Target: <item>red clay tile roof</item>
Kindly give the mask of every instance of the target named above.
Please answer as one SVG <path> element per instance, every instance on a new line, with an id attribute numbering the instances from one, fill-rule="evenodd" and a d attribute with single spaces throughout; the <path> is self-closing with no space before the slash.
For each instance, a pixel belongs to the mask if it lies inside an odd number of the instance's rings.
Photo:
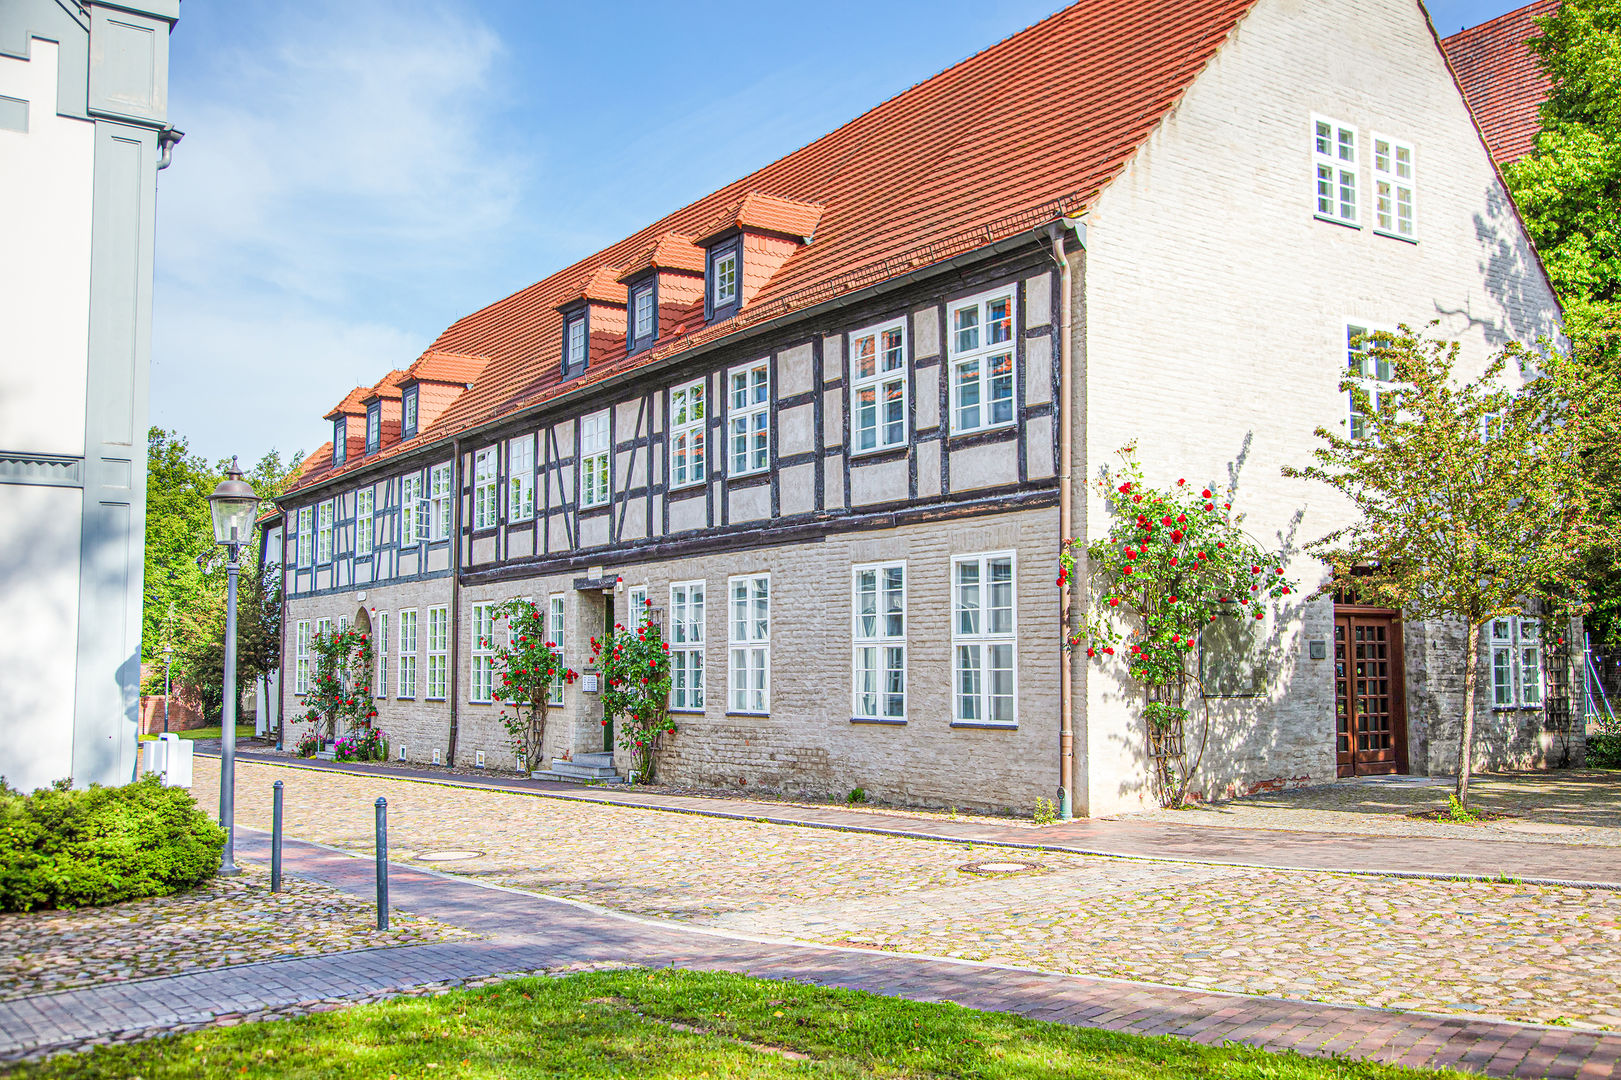
<path id="1" fill-rule="evenodd" d="M 1083 0 L 910 88 L 806 146 L 644 228 L 628 238 L 452 324 L 426 354 L 490 357 L 477 380 L 415 439 L 364 460 L 368 463 L 619 375 L 664 357 L 819 302 L 976 250 L 1089 206 L 1121 170 L 1204 68 L 1255 0 Z M 630 356 L 594 353 L 587 373 L 564 384 L 560 378 L 561 317 L 557 310 L 601 267 L 630 265 L 667 233 L 695 235 L 733 210 L 786 225 L 793 214 L 787 204 L 821 207 L 813 242 L 797 248 L 736 317 L 708 327 L 692 317 L 656 346 Z M 301 484 L 336 475 L 311 470 Z"/>
<path id="2" fill-rule="evenodd" d="M 567 293 L 558 306 L 563 307 L 583 299 L 593 302 L 615 304 L 621 307 L 626 306 L 627 300 L 626 290 L 618 281 L 621 272 L 618 267 L 603 265 L 594 268 L 584 276 L 574 289 Z"/>
<path id="3" fill-rule="evenodd" d="M 807 239 L 812 237 L 823 212 L 823 205 L 767 195 L 750 191 L 738 202 L 699 230 L 698 245 L 702 246 L 725 233 L 742 227 Z"/>
<path id="4" fill-rule="evenodd" d="M 1443 39 L 1441 44 L 1494 160 L 1505 167 L 1530 153 L 1541 127 L 1538 112 L 1552 86 L 1525 42 L 1542 34 L 1534 18 L 1554 14 L 1560 0 L 1536 0 L 1528 5 Z"/>
<path id="5" fill-rule="evenodd" d="M 702 275 L 705 271 L 705 252 L 695 244 L 691 236 L 669 233 L 662 236 L 642 255 L 632 261 L 620 274 L 617 280 L 622 283 L 652 268 L 684 271 Z"/>
<path id="6" fill-rule="evenodd" d="M 453 353 L 430 348 L 405 371 L 405 381 L 470 384 L 476 380 L 488 362 L 488 356 Z"/>
<path id="7" fill-rule="evenodd" d="M 372 388 L 357 386 L 347 393 L 339 404 L 326 414 L 323 418 L 329 420 L 334 420 L 341 416 L 364 416 L 366 412 L 364 401 L 371 394 Z"/>
<path id="8" fill-rule="evenodd" d="M 406 371 L 397 369 L 391 372 L 371 388 L 363 401 L 368 402 L 375 399 L 394 401 L 399 401 L 403 395 L 399 385 L 406 379 Z"/>

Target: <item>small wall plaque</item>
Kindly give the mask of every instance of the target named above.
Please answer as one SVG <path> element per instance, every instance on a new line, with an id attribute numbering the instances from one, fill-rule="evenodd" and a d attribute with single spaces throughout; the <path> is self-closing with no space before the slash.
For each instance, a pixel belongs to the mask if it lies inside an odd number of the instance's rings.
<path id="1" fill-rule="evenodd" d="M 1309 657 L 1314 660 L 1322 660 L 1327 658 L 1327 641 L 1320 638 L 1308 641 Z"/>
<path id="2" fill-rule="evenodd" d="M 587 673 L 582 676 L 582 690 L 589 693 L 595 693 L 599 692 L 599 676 L 595 673 Z"/>

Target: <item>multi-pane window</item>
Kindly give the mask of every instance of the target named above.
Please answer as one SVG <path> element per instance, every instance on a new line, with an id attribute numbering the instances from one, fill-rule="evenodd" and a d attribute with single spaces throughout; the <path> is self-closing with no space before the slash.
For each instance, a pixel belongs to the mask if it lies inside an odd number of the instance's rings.
<path id="1" fill-rule="evenodd" d="M 961 557 L 953 560 L 954 718 L 957 722 L 1015 724 L 1014 558 L 1008 553 Z"/>
<path id="2" fill-rule="evenodd" d="M 1494 707 L 1539 706 L 1543 703 L 1541 628 L 1539 620 L 1529 617 L 1513 616 L 1491 620 L 1491 661 Z"/>
<path id="3" fill-rule="evenodd" d="M 767 360 L 731 370 L 728 376 L 728 415 L 730 474 L 734 476 L 764 471 L 769 466 L 770 420 L 770 372 Z"/>
<path id="4" fill-rule="evenodd" d="M 1388 359 L 1377 356 L 1375 352 L 1388 332 L 1363 326 L 1347 324 L 1347 370 L 1352 377 L 1357 378 L 1367 399 L 1368 412 L 1377 412 L 1380 396 L 1394 378 L 1393 362 Z M 1350 430 L 1352 440 L 1366 438 L 1370 428 L 1367 414 L 1360 410 L 1354 397 L 1348 395 Z"/>
<path id="5" fill-rule="evenodd" d="M 494 610 L 496 605 L 492 602 L 476 603 L 471 606 L 471 665 L 470 700 L 474 702 L 488 702 L 493 700 L 495 649 Z"/>
<path id="6" fill-rule="evenodd" d="M 1010 288 L 952 303 L 949 308 L 952 424 L 953 432 L 967 432 L 1012 424 L 1014 420 L 1014 387 L 1013 294 Z"/>
<path id="7" fill-rule="evenodd" d="M 316 564 L 325 564 L 331 562 L 333 550 L 333 526 L 334 504 L 331 499 L 318 504 L 317 510 L 316 545 Z"/>
<path id="8" fill-rule="evenodd" d="M 730 578 L 728 583 L 730 596 L 729 629 L 730 659 L 730 711 L 741 713 L 765 713 L 769 711 L 770 629 L 770 598 L 769 575 L 753 575 Z"/>
<path id="9" fill-rule="evenodd" d="M 1358 224 L 1359 180 L 1357 157 L 1357 134 L 1355 128 L 1326 118 L 1313 117 L 1313 161 L 1315 176 L 1316 216 L 1351 226 Z"/>
<path id="10" fill-rule="evenodd" d="M 654 286 L 650 283 L 638 287 L 631 293 L 631 338 L 634 345 L 650 344 L 656 336 L 657 326 Z"/>
<path id="11" fill-rule="evenodd" d="M 711 299 L 713 308 L 718 309 L 736 304 L 738 297 L 738 254 L 735 247 L 714 256 L 711 269 L 712 275 Z"/>
<path id="12" fill-rule="evenodd" d="M 498 447 L 490 447 L 474 453 L 473 499 L 473 526 L 475 530 L 491 528 L 497 524 L 498 514 Z"/>
<path id="13" fill-rule="evenodd" d="M 670 590 L 670 619 L 666 641 L 670 645 L 672 682 L 671 709 L 699 711 L 704 710 L 704 617 L 705 583 L 701 581 L 673 583 Z"/>
<path id="14" fill-rule="evenodd" d="M 389 617 L 387 613 L 380 613 L 379 618 L 378 631 L 375 638 L 377 645 L 377 670 L 375 692 L 376 697 L 386 697 L 388 693 L 390 644 Z"/>
<path id="15" fill-rule="evenodd" d="M 585 369 L 588 356 L 587 324 L 584 315 L 568 319 L 565 338 L 565 352 L 563 365 L 565 373 L 579 373 Z"/>
<path id="16" fill-rule="evenodd" d="M 646 616 L 648 607 L 646 586 L 633 586 L 628 589 L 629 610 L 627 624 L 633 628 L 639 626 Z"/>
<path id="17" fill-rule="evenodd" d="M 564 632 L 565 628 L 565 619 L 564 596 L 554 595 L 549 598 L 547 623 L 548 641 L 566 661 Z M 559 706 L 563 704 L 564 690 L 564 682 L 561 678 L 554 681 L 550 688 L 548 700 L 549 704 Z"/>
<path id="18" fill-rule="evenodd" d="M 305 506 L 297 510 L 296 565 L 301 568 L 308 568 L 312 565 L 314 539 L 311 507 Z"/>
<path id="19" fill-rule="evenodd" d="M 417 544 L 428 537 L 429 506 L 424 494 L 423 474 L 419 471 L 404 475 L 401 480 L 401 545 Z"/>
<path id="20" fill-rule="evenodd" d="M 315 620 L 315 637 L 317 641 L 327 638 L 331 635 L 333 623 L 332 619 L 327 617 L 323 617 Z"/>
<path id="21" fill-rule="evenodd" d="M 374 523 L 375 489 L 372 485 L 358 490 L 355 494 L 356 516 L 354 550 L 356 556 L 370 555 L 374 547 Z"/>
<path id="22" fill-rule="evenodd" d="M 905 564 L 895 563 L 854 567 L 853 640 L 853 717 L 860 719 L 904 719 L 906 715 L 906 653 Z"/>
<path id="23" fill-rule="evenodd" d="M 580 502 L 582 507 L 592 507 L 606 504 L 610 497 L 610 413 L 607 409 L 582 418 L 580 432 Z"/>
<path id="24" fill-rule="evenodd" d="M 444 607 L 435 607 L 428 610 L 426 653 L 427 659 L 425 697 L 431 699 L 446 698 L 448 679 L 448 609 Z"/>
<path id="25" fill-rule="evenodd" d="M 850 348 L 852 411 L 852 451 L 856 452 L 904 446 L 907 438 L 907 407 L 904 324 L 898 321 L 851 335 Z"/>
<path id="26" fill-rule="evenodd" d="M 368 408 L 366 419 L 366 450 L 367 454 L 374 453 L 380 448 L 381 426 L 381 407 L 379 403 Z"/>
<path id="27" fill-rule="evenodd" d="M 1406 239 L 1416 239 L 1415 180 L 1415 154 L 1412 146 L 1375 133 L 1372 137 L 1373 157 L 1373 176 L 1375 192 L 1376 231 Z"/>
<path id="28" fill-rule="evenodd" d="M 309 693 L 311 664 L 311 623 L 307 620 L 301 620 L 296 623 L 295 632 L 295 683 L 294 690 L 296 695 L 305 695 Z"/>
<path id="29" fill-rule="evenodd" d="M 535 437 L 530 434 L 508 440 L 509 467 L 507 519 L 512 522 L 527 521 L 535 516 Z"/>
<path id="30" fill-rule="evenodd" d="M 431 467 L 429 477 L 429 526 L 431 530 L 430 539 L 443 540 L 450 536 L 452 524 L 452 467 L 448 463 Z"/>
<path id="31" fill-rule="evenodd" d="M 341 464 L 346 461 L 347 453 L 347 417 L 340 416 L 334 420 L 334 427 L 332 449 L 332 460 L 334 464 Z"/>
<path id="32" fill-rule="evenodd" d="M 397 694 L 398 698 L 415 698 L 417 693 L 418 611 L 410 609 L 399 612 L 399 634 Z"/>
<path id="33" fill-rule="evenodd" d="M 412 387 L 402 391 L 402 429 L 401 436 L 402 440 L 414 437 L 417 432 L 418 420 L 418 405 L 419 397 L 418 388 Z"/>
<path id="34" fill-rule="evenodd" d="M 671 390 L 670 412 L 671 422 L 670 463 L 671 487 L 679 487 L 701 482 L 705 479 L 706 380 L 700 380 Z"/>

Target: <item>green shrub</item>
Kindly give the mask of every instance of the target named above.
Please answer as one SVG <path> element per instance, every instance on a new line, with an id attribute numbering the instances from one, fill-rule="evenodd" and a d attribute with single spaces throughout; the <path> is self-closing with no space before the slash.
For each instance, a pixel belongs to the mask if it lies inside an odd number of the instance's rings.
<path id="1" fill-rule="evenodd" d="M 1596 734 L 1587 736 L 1587 766 L 1595 768 L 1614 769 L 1621 768 L 1621 734 Z"/>
<path id="2" fill-rule="evenodd" d="M 131 785 L 70 790 L 57 786 L 25 795 L 0 783 L 0 910 L 9 911 L 100 905 L 186 890 L 214 876 L 218 869 L 226 834 L 199 809 L 186 789 L 163 787 L 155 775 L 149 775 Z"/>

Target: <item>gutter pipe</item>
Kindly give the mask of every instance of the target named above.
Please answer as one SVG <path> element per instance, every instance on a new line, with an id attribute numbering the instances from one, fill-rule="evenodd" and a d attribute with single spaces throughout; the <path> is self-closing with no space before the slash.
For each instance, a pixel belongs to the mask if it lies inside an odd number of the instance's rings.
<path id="1" fill-rule="evenodd" d="M 449 641 L 447 650 L 449 727 L 446 765 L 451 768 L 455 767 L 459 736 L 460 604 L 459 599 L 462 565 L 462 483 L 463 479 L 461 438 L 452 440 L 452 521 L 450 555 Z"/>
<path id="2" fill-rule="evenodd" d="M 1073 302 L 1074 287 L 1072 271 L 1065 248 L 1064 226 L 1074 229 L 1080 250 L 1086 249 L 1086 225 L 1077 218 L 1066 218 L 1049 226 L 1052 252 L 1060 273 L 1060 369 L 1059 384 L 1060 438 L 1058 472 L 1059 490 L 1059 528 L 1061 545 L 1073 536 L 1073 501 L 1072 478 L 1074 417 L 1073 413 L 1074 383 L 1072 366 Z M 1067 576 L 1059 588 L 1061 621 L 1060 713 L 1058 816 L 1062 820 L 1073 819 L 1073 795 L 1075 778 L 1073 657 L 1068 644 L 1072 618 L 1072 594 L 1070 581 Z"/>

